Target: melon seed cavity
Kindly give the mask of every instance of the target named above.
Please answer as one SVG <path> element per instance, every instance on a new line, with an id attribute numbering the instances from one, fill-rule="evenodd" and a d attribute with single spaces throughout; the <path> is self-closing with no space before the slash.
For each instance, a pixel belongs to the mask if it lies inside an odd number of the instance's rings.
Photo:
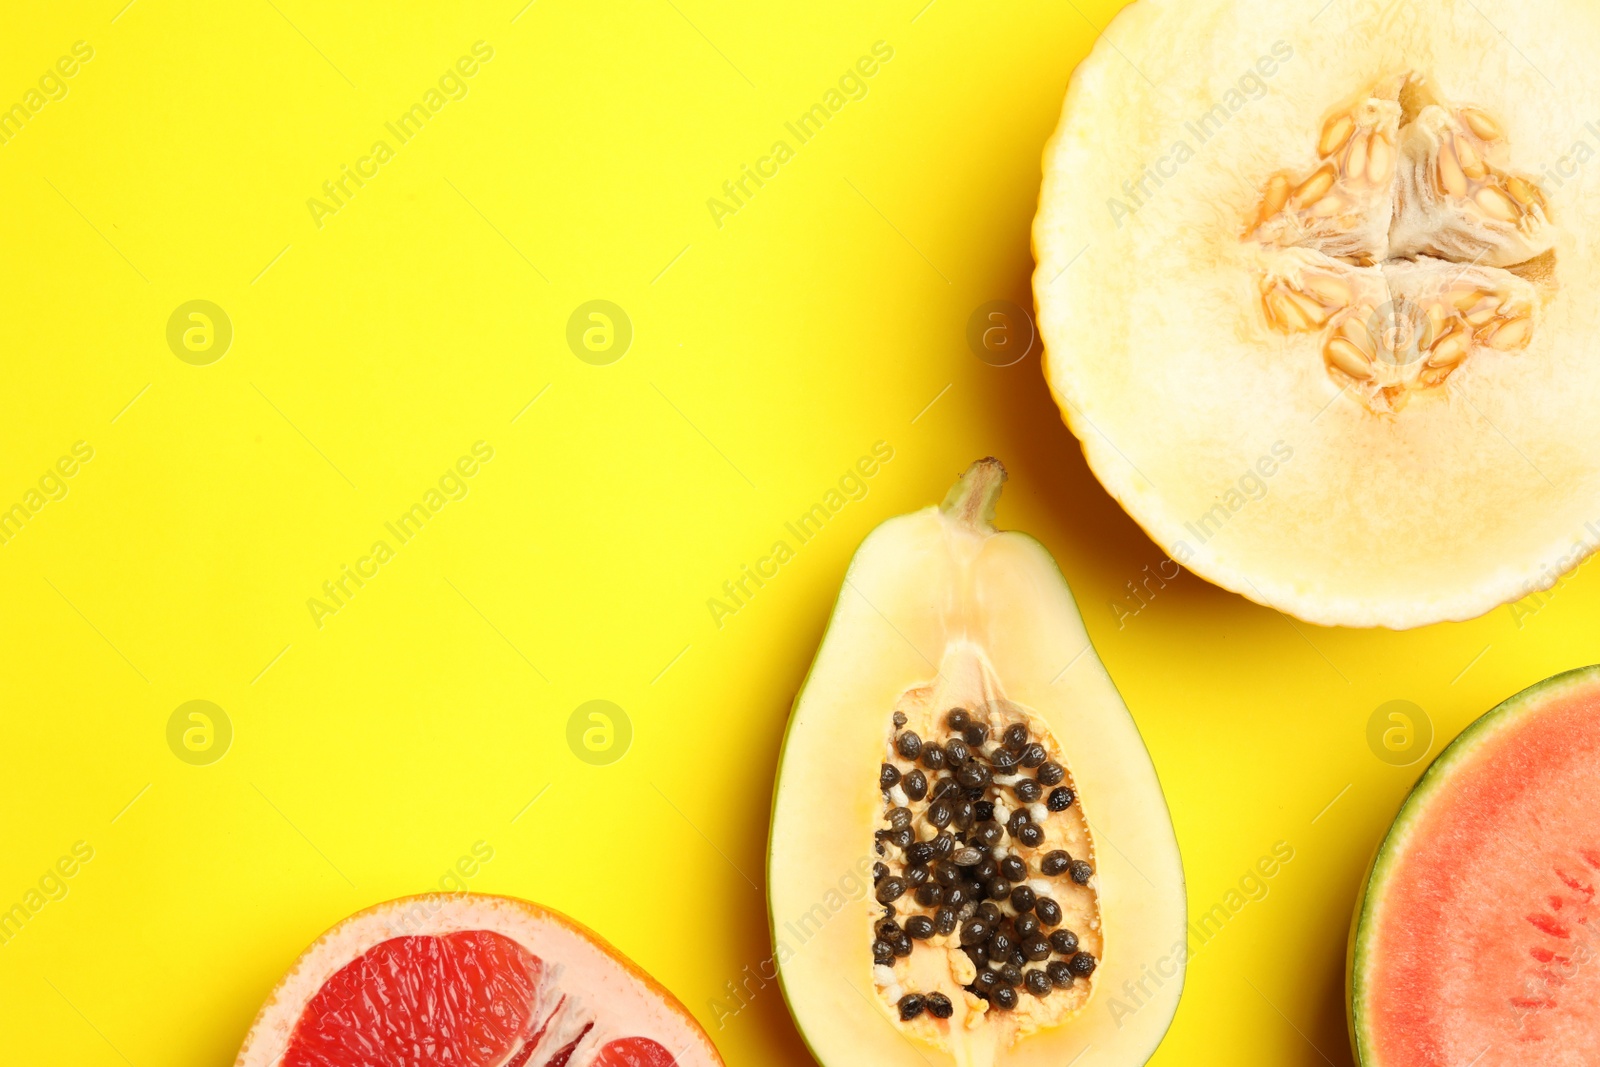
<path id="1" fill-rule="evenodd" d="M 1439 99 L 1423 77 L 1407 72 L 1384 80 L 1366 97 L 1332 113 L 1315 137 L 1316 163 L 1305 172 L 1284 171 L 1270 177 L 1243 232 L 1261 257 L 1259 284 L 1265 321 L 1278 332 L 1319 334 L 1324 365 L 1336 384 L 1355 392 L 1374 413 L 1398 413 L 1416 393 L 1436 390 L 1480 352 L 1517 353 L 1528 347 L 1535 333 L 1541 292 L 1554 285 L 1553 235 L 1548 204 L 1536 181 L 1508 170 L 1506 133 L 1499 120 L 1483 107 L 1451 105 Z"/>

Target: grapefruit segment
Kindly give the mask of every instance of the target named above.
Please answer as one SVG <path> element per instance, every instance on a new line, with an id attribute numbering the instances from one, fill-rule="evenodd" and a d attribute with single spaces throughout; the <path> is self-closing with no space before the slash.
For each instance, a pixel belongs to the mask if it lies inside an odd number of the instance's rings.
<path id="1" fill-rule="evenodd" d="M 1363 1067 L 1425 1067 L 1456 1063 L 1492 1067 L 1526 1063 L 1571 1064 L 1600 1063 L 1600 903 L 1594 896 L 1600 832 L 1593 819 L 1600 796 L 1600 667 L 1559 675 L 1507 701 L 1469 726 L 1419 780 L 1377 853 L 1356 916 L 1350 966 L 1352 1036 Z"/>
<path id="2" fill-rule="evenodd" d="M 673 996 L 590 931 L 559 914 L 521 900 L 472 894 L 437 894 L 388 902 L 342 921 L 304 952 L 260 1011 L 236 1061 L 236 1067 L 723 1067 L 721 1058 L 695 1019 Z"/>

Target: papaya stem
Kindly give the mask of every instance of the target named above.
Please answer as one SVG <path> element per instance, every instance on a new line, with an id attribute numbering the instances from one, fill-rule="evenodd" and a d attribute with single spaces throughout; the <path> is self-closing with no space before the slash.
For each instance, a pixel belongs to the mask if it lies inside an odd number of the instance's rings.
<path id="1" fill-rule="evenodd" d="M 1002 463 L 994 457 L 987 457 L 973 463 L 949 491 L 941 506 L 942 513 L 959 524 L 980 532 L 989 533 L 994 531 L 993 523 L 996 507 L 1007 473 Z"/>

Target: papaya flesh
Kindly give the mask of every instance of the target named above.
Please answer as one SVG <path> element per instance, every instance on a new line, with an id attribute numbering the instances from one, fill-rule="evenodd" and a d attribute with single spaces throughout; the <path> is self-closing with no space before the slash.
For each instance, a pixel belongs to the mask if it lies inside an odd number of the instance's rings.
<path id="1" fill-rule="evenodd" d="M 1034 539 L 992 526 L 1005 468 L 989 458 L 973 464 L 941 505 L 889 520 L 867 537 L 852 562 L 817 658 L 795 703 L 781 756 L 769 854 L 769 906 L 780 981 L 800 1033 L 824 1067 L 870 1064 L 1045 1065 L 1117 1067 L 1146 1062 L 1169 1026 L 1182 986 L 1185 957 L 1185 893 L 1180 858 L 1163 794 L 1138 730 L 1090 644 L 1072 595 L 1049 553 Z"/>

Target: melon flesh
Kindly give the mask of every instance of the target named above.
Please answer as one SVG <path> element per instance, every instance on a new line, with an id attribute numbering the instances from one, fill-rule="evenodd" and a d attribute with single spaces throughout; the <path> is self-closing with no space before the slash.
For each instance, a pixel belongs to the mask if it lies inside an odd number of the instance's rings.
<path id="1" fill-rule="evenodd" d="M 1416 786 L 1377 855 L 1358 914 L 1352 954 L 1352 1029 L 1359 1060 L 1366 1067 L 1502 1067 L 1525 1064 L 1567 1067 L 1600 1063 L 1600 821 L 1600 667 L 1560 675 L 1510 700 L 1473 724 L 1443 753 Z"/>
<path id="2" fill-rule="evenodd" d="M 1600 6 L 1504 0 L 1353 0 L 1309 7 L 1266 0 L 1138 0 L 1118 15 L 1074 74 L 1058 131 L 1045 152 L 1033 276 L 1049 384 L 1095 475 L 1172 559 L 1225 588 L 1318 624 L 1403 628 L 1474 616 L 1550 584 L 1600 542 L 1600 422 L 1590 411 L 1600 384 L 1600 195 L 1600 66 Z"/>

